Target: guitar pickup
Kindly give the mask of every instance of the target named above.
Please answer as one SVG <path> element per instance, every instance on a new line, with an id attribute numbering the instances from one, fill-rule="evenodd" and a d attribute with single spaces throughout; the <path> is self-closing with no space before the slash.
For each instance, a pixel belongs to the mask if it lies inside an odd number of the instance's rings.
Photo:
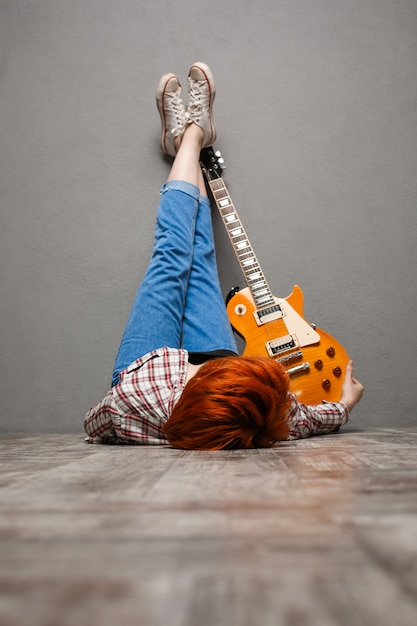
<path id="1" fill-rule="evenodd" d="M 254 314 L 255 319 L 258 326 L 268 323 L 275 320 L 281 319 L 284 315 L 282 308 L 278 303 L 269 307 L 255 311 Z"/>
<path id="2" fill-rule="evenodd" d="M 277 339 L 273 340 L 266 343 L 266 348 L 270 357 L 276 356 L 282 353 L 295 348 L 299 346 L 296 337 L 293 335 L 288 335 Z"/>

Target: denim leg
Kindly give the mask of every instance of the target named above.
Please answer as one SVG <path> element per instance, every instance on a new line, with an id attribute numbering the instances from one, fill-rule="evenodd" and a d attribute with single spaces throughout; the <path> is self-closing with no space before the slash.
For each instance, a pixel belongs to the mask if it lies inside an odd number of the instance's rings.
<path id="1" fill-rule="evenodd" d="M 199 189 L 193 185 L 182 181 L 172 181 L 163 185 L 157 216 L 153 252 L 144 278 L 136 294 L 115 362 L 112 380 L 113 385 L 118 383 L 118 374 L 136 359 L 153 350 L 165 346 L 176 348 L 181 347 L 182 323 L 193 254 L 194 234 L 198 207 Z"/>
<path id="2" fill-rule="evenodd" d="M 203 352 L 223 349 L 239 353 L 227 313 L 218 275 L 210 204 L 207 198 L 201 196 L 196 221 L 194 239 L 194 251 L 191 271 L 189 279 L 186 303 L 184 312 L 182 344 L 185 349 L 192 352 Z"/>

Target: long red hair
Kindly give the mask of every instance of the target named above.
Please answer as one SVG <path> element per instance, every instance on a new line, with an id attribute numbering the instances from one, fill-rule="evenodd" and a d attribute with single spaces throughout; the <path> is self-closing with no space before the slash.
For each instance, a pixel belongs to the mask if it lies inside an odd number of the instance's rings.
<path id="1" fill-rule="evenodd" d="M 270 447 L 278 441 L 285 439 L 288 431 L 286 415 L 289 381 L 284 368 L 277 362 L 261 357 L 241 357 L 237 356 L 212 360 L 205 363 L 189 381 L 164 428 L 165 437 L 172 446 L 184 449 L 213 450 L 228 448 L 263 448 Z"/>

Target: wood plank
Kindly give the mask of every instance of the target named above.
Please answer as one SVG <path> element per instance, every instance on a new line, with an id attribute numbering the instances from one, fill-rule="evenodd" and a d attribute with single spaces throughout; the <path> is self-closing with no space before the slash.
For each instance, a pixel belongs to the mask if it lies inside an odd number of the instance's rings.
<path id="1" fill-rule="evenodd" d="M 349 431 L 341 434 L 288 443 L 269 450 L 213 452 L 185 452 L 168 448 L 91 446 L 75 435 L 56 435 L 7 437 L 0 440 L 0 622 L 2 626 L 96 625 L 169 625 L 293 626 L 376 625 L 415 626 L 417 619 L 417 429 L 380 429 L 369 431 Z"/>

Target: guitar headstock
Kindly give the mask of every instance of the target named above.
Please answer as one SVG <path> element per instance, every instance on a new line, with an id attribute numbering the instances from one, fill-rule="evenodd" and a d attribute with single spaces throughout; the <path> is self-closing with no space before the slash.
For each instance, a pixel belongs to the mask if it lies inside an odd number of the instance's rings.
<path id="1" fill-rule="evenodd" d="M 222 177 L 222 171 L 225 169 L 224 160 L 221 155 L 220 151 L 215 151 L 213 147 L 212 146 L 201 149 L 200 158 L 200 162 L 201 168 L 205 177 L 208 182 Z"/>

